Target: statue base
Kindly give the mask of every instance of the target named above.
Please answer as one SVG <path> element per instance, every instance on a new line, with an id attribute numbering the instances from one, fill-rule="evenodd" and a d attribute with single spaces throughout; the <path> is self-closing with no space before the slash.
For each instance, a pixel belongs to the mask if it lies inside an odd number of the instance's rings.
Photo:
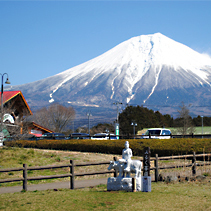
<path id="1" fill-rule="evenodd" d="M 114 177 L 109 177 L 107 183 L 107 190 L 110 191 L 117 191 L 121 190 L 128 191 L 132 192 L 133 191 L 132 182 L 132 178 L 128 178 Z M 136 178 L 136 191 L 142 191 L 142 183 L 141 178 Z"/>
<path id="2" fill-rule="evenodd" d="M 151 192 L 151 177 L 149 176 L 144 176 L 142 177 L 143 183 L 143 192 Z"/>

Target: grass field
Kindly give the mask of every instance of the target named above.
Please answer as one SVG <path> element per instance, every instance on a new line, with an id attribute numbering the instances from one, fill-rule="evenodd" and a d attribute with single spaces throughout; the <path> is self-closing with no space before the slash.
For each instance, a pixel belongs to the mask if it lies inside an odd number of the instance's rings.
<path id="1" fill-rule="evenodd" d="M 158 183 L 152 183 L 152 191 L 148 193 L 144 192 L 138 192 L 134 193 L 130 192 L 116 191 L 107 192 L 105 184 L 97 187 L 74 190 L 65 189 L 41 191 L 27 192 L 8 194 L 0 194 L 0 210 L 8 211 L 13 210 L 50 210 L 48 211 L 60 210 L 135 210 L 188 210 L 192 211 L 197 210 L 211 210 L 211 183 L 209 182 L 203 183 L 203 182 L 167 183 L 160 182 Z"/>
<path id="2" fill-rule="evenodd" d="M 86 210 L 167 210 L 211 210 L 211 181 L 210 172 L 206 178 L 207 179 L 200 180 L 169 183 L 164 182 L 152 183 L 152 192 L 148 193 L 138 192 L 134 193 L 130 192 L 116 191 L 107 192 L 105 184 L 97 187 L 74 190 L 64 189 L 41 191 L 0 194 L 0 210 L 8 211 L 13 210 Z M 112 160 L 114 155 L 110 155 L 97 153 L 87 153 L 64 151 L 45 150 L 2 147 L 4 148 L 0 148 L 0 169 L 19 167 L 26 162 L 28 166 L 37 166 L 61 164 L 69 163 L 69 160 L 72 159 L 79 163 L 87 162 L 104 161 Z M 52 172 L 50 170 L 27 172 L 30 176 L 66 173 L 70 169 L 58 170 L 57 168 L 56 172 Z M 12 172 L 8 173 L 0 173 L 0 179 L 5 179 L 9 177 L 22 177 L 22 172 Z M 22 185 L 17 183 L 5 183 L 0 186 L 17 185 Z M 166 172 L 170 174 L 174 173 L 180 169 L 175 169 L 177 170 Z M 168 165 L 170 162 L 163 161 L 162 165 Z M 107 166 L 101 166 L 104 171 Z M 37 182 L 50 182 L 48 181 L 42 180 Z M 139 157 L 135 157 L 132 159 L 140 159 Z M 79 168 L 78 171 L 85 171 L 83 170 Z M 52 181 L 57 181 L 61 179 L 57 179 Z M 208 172 L 209 168 L 205 170 Z"/>
<path id="3" fill-rule="evenodd" d="M 64 165 L 69 164 L 70 159 L 75 161 L 75 163 L 82 163 L 91 162 L 106 161 L 108 162 L 112 160 L 114 156 L 116 156 L 118 159 L 122 157 L 120 155 L 114 155 L 97 153 L 87 153 L 68 151 L 44 150 L 35 149 L 19 148 L 2 147 L 0 150 L 0 169 L 14 168 L 18 167 L 22 167 L 24 163 L 27 164 L 28 167 L 56 165 Z M 35 171 L 29 170 L 27 171 L 28 177 L 32 177 L 52 175 L 65 174 L 69 173 L 70 169 L 68 168 L 59 168 L 55 169 L 50 169 Z M 176 177 L 179 175 L 183 177 L 191 177 L 192 173 L 191 168 L 175 168 L 173 169 L 165 169 L 158 171 L 163 177 L 172 176 Z M 172 160 L 164 161 L 159 161 L 159 166 L 162 167 L 182 165 L 187 164 L 191 164 L 191 160 L 187 159 L 183 160 L 177 159 Z M 108 166 L 106 165 L 102 165 L 98 166 L 94 166 L 80 167 L 75 168 L 75 173 L 91 172 L 98 171 L 105 171 Z M 0 179 L 22 178 L 22 171 L 15 172 L 0 173 Z M 64 178 L 39 180 L 28 181 L 28 184 L 36 184 L 63 181 L 69 181 L 69 177 Z M 203 166 L 201 167 L 197 167 L 197 175 L 211 175 L 211 166 Z M 107 174 L 105 175 L 94 175 L 83 177 L 75 177 L 76 180 L 92 179 L 97 178 L 107 178 L 112 175 Z M 15 186 L 17 185 L 22 186 L 22 182 L 12 182 L 10 183 L 0 183 L 0 187 Z M 135 157 L 131 158 L 140 160 L 142 157 Z M 152 160 L 151 164 L 152 168 L 154 166 L 154 162 Z M 152 179 L 153 177 L 154 171 L 151 171 Z"/>

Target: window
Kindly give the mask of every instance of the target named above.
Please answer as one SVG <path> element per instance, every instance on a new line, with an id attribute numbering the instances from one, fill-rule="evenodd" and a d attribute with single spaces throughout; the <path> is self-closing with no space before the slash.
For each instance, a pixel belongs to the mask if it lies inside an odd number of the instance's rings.
<path id="1" fill-rule="evenodd" d="M 168 130 L 163 130 L 162 133 L 162 135 L 171 135 L 171 132 Z"/>

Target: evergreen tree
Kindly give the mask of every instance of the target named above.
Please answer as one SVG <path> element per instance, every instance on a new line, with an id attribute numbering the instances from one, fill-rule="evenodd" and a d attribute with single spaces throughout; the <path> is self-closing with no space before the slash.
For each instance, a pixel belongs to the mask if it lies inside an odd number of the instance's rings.
<path id="1" fill-rule="evenodd" d="M 164 116 L 158 111 L 154 112 L 154 111 L 142 106 L 127 106 L 119 116 L 120 129 L 123 135 L 129 135 L 133 134 L 133 127 L 130 123 L 135 122 L 137 124 L 136 129 L 136 131 L 140 130 L 144 128 L 161 127 L 167 127 L 172 126 L 173 122 L 173 118 L 169 115 L 164 115 Z"/>

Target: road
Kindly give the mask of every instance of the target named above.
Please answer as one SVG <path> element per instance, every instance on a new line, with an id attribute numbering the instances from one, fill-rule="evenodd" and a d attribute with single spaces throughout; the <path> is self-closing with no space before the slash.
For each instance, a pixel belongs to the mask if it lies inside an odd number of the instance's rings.
<path id="1" fill-rule="evenodd" d="M 38 191 L 51 189 L 70 188 L 70 182 L 57 182 L 53 183 L 49 183 L 32 185 L 28 185 L 27 188 L 28 191 L 34 191 L 38 190 Z M 88 187 L 93 187 L 102 184 L 107 184 L 107 178 L 103 178 L 103 179 L 83 180 L 75 181 L 75 189 L 85 188 Z M 6 193 L 10 193 L 21 192 L 22 190 L 22 186 L 14 186 L 12 187 L 4 187 L 0 188 L 0 194 Z"/>

